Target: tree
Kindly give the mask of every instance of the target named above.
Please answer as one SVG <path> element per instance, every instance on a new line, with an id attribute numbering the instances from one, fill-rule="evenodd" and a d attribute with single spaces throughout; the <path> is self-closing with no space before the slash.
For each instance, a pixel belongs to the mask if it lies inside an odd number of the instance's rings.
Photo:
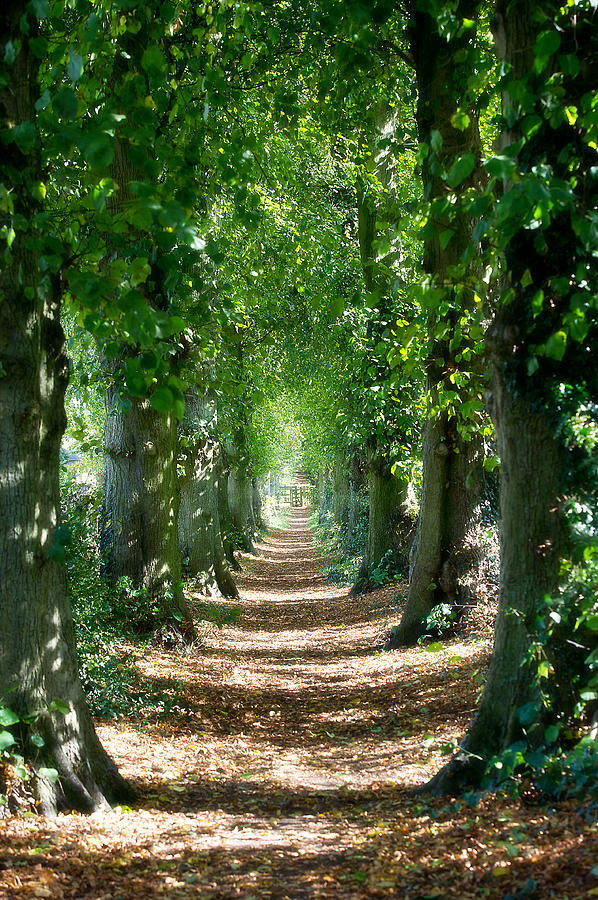
<path id="1" fill-rule="evenodd" d="M 425 632 L 427 615 L 441 602 L 455 607 L 469 601 L 461 582 L 474 560 L 475 548 L 470 545 L 470 535 L 480 497 L 482 452 L 479 430 L 470 428 L 464 439 L 456 397 L 474 411 L 482 406 L 481 387 L 476 371 L 475 340 L 468 312 L 475 307 L 473 286 L 472 221 L 470 213 L 450 198 L 453 192 L 463 193 L 474 181 L 481 150 L 476 114 L 459 106 L 471 63 L 478 3 L 462 2 L 457 5 L 449 34 L 424 6 L 415 10 L 411 24 L 411 48 L 418 84 L 417 120 L 422 160 L 424 195 L 430 211 L 425 229 L 424 260 L 425 277 L 422 301 L 428 312 L 428 341 L 426 367 L 427 416 L 422 429 L 423 461 L 422 493 L 417 528 L 411 555 L 408 599 L 400 623 L 392 632 L 390 647 L 412 644 Z"/>
<path id="2" fill-rule="evenodd" d="M 26 2 L 16 2 L 0 12 L 0 41 L 7 50 L 3 64 L 0 110 L 4 146 L 2 164 L 2 225 L 5 241 L 0 270 L 0 333 L 2 436 L 0 443 L 0 544 L 4 569 L 0 594 L 0 649 L 2 678 L 0 696 L 18 726 L 19 749 L 30 768 L 40 810 L 48 815 L 63 807 L 89 812 L 107 806 L 108 802 L 131 799 L 132 791 L 98 741 L 80 686 L 64 565 L 64 544 L 68 537 L 60 519 L 58 472 L 60 442 L 65 426 L 64 397 L 68 375 L 60 317 L 61 287 L 59 271 L 48 265 L 48 255 L 68 252 L 66 246 L 50 228 L 44 202 L 46 192 L 37 125 L 40 23 Z"/>
<path id="3" fill-rule="evenodd" d="M 182 426 L 183 473 L 180 480 L 181 498 L 178 529 L 180 549 L 188 571 L 192 576 L 201 576 L 203 590 L 212 596 L 238 597 L 238 591 L 228 568 L 222 538 L 218 504 L 219 461 L 220 449 L 217 432 L 217 414 L 215 400 L 207 394 L 201 397 L 196 390 L 186 393 L 186 416 Z"/>
<path id="4" fill-rule="evenodd" d="M 485 163 L 500 196 L 493 211 L 488 197 L 488 222 L 503 274 L 502 290 L 485 340 L 491 368 L 490 408 L 495 424 L 501 463 L 501 583 L 494 651 L 480 706 L 456 756 L 430 783 L 429 790 L 452 793 L 467 784 L 479 784 L 489 760 L 510 750 L 513 759 L 522 761 L 527 740 L 536 748 L 545 744 L 538 679 L 530 658 L 543 603 L 558 592 L 561 558 L 569 553 L 571 536 L 564 516 L 567 494 L 580 489 L 575 484 L 581 448 L 568 444 L 566 422 L 585 404 L 596 401 L 596 379 L 588 364 L 596 342 L 596 317 L 589 298 L 595 286 L 594 248 L 587 210 L 596 210 L 596 188 L 586 189 L 588 168 L 595 160 L 595 117 L 590 111 L 595 100 L 594 66 L 586 54 L 596 31 L 589 5 L 575 11 L 546 2 L 540 11 L 531 1 L 513 5 L 499 1 L 495 9 L 496 46 L 507 67 L 503 85 L 503 126 L 500 154 Z M 541 210 L 534 197 L 544 197 Z"/>

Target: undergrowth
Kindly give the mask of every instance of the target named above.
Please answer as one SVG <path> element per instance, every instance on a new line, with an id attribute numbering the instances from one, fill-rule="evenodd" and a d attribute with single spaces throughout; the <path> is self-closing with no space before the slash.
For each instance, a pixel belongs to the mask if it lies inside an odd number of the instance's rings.
<path id="1" fill-rule="evenodd" d="M 142 631 L 148 620 L 147 598 L 143 592 L 134 590 L 128 579 L 122 579 L 114 589 L 100 575 L 100 555 L 98 539 L 98 523 L 101 495 L 94 482 L 78 483 L 72 471 L 62 471 L 63 523 L 61 527 L 62 550 L 67 571 L 71 604 L 76 638 L 80 677 L 92 714 L 104 718 L 114 718 L 127 715 L 156 718 L 175 712 L 185 714 L 190 711 L 183 699 L 183 685 L 169 685 L 167 690 L 158 690 L 138 669 L 137 660 L 146 653 L 155 634 Z"/>

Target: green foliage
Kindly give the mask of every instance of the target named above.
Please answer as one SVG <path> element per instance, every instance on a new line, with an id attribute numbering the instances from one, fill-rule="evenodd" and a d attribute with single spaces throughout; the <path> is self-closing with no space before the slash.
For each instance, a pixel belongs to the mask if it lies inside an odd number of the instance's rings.
<path id="1" fill-rule="evenodd" d="M 80 485 L 72 480 L 69 473 L 65 473 L 63 492 L 63 506 L 72 538 L 66 549 L 65 556 L 77 644 L 80 677 L 91 710 L 94 715 L 111 718 L 131 715 L 156 717 L 171 712 L 176 706 L 183 715 L 189 710 L 176 691 L 172 693 L 159 690 L 137 670 L 136 661 L 147 645 L 148 636 L 141 633 L 155 629 L 158 610 L 150 604 L 144 591 L 134 590 L 125 578 L 114 591 L 100 575 L 100 556 L 97 540 L 100 493 L 88 484 Z"/>
<path id="2" fill-rule="evenodd" d="M 323 558 L 332 560 L 332 564 L 325 567 L 324 574 L 329 581 L 335 584 L 352 585 L 357 579 L 365 549 L 367 538 L 368 508 L 367 503 L 362 500 L 358 505 L 357 520 L 351 536 L 347 535 L 346 525 L 334 521 L 328 502 L 329 498 L 320 498 L 320 511 L 312 515 L 310 522 L 315 545 Z"/>
<path id="3" fill-rule="evenodd" d="M 387 583 L 398 580 L 406 573 L 397 570 L 395 557 L 392 550 L 388 550 L 382 557 L 377 565 L 372 569 L 371 578 L 374 583 L 380 586 Z"/>
<path id="4" fill-rule="evenodd" d="M 456 610 L 451 604 L 441 603 L 434 607 L 425 619 L 426 631 L 431 634 L 441 636 L 449 632 L 453 625 L 456 617 Z"/>

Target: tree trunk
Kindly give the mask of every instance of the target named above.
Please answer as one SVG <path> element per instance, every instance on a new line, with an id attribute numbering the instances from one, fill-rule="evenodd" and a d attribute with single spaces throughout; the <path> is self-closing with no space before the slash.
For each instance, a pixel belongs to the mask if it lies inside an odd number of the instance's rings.
<path id="1" fill-rule="evenodd" d="M 458 432 L 456 416 L 438 410 L 443 392 L 454 393 L 452 378 L 461 365 L 456 351 L 463 348 L 458 322 L 473 304 L 472 290 L 467 284 L 468 271 L 467 252 L 472 240 L 472 223 L 469 216 L 441 202 L 437 212 L 433 201 L 443 201 L 447 193 L 446 186 L 427 159 L 423 166 L 424 196 L 433 203 L 428 227 L 433 224 L 435 233 L 424 242 L 424 267 L 434 280 L 434 284 L 444 290 L 451 306 L 443 318 L 432 311 L 429 316 L 430 342 L 426 378 L 428 412 L 422 435 L 423 480 L 419 519 L 411 557 L 409 593 L 402 620 L 391 636 L 390 647 L 398 647 L 415 643 L 426 630 L 426 617 L 437 604 L 464 605 L 467 599 L 460 584 L 477 556 L 471 539 L 480 505 L 482 444 L 477 432 L 466 443 Z M 418 87 L 417 121 L 420 142 L 430 145 L 434 131 L 442 137 L 442 146 L 437 152 L 444 165 L 450 167 L 452 159 L 471 153 L 478 162 L 481 147 L 476 117 L 470 113 L 470 123 L 462 130 L 453 126 L 451 120 L 457 108 L 460 85 L 455 80 L 459 70 L 458 58 L 467 50 L 468 37 L 459 33 L 448 41 L 430 15 L 418 12 L 414 16 L 411 31 L 411 47 L 415 62 Z M 474 20 L 478 4 L 476 0 L 461 0 L 457 14 Z M 438 337 L 438 324 L 448 325 L 448 334 Z M 453 235 L 443 247 L 443 236 L 450 231 Z"/>
<path id="2" fill-rule="evenodd" d="M 228 486 L 229 472 L 225 465 L 223 448 L 220 447 L 218 467 L 217 492 L 217 503 L 220 531 L 226 561 L 233 571 L 238 571 L 240 566 L 235 556 L 237 546 L 233 521 L 228 498 Z"/>
<path id="3" fill-rule="evenodd" d="M 348 520 L 350 490 L 348 468 L 346 458 L 344 454 L 338 454 L 333 467 L 333 482 L 332 511 L 334 520 L 344 529 Z"/>
<path id="4" fill-rule="evenodd" d="M 359 517 L 359 491 L 363 484 L 363 473 L 360 466 L 359 460 L 356 454 L 352 454 L 350 462 L 348 478 L 349 490 L 346 529 L 344 539 L 344 549 L 345 555 L 349 555 L 355 551 L 356 530 L 358 525 Z"/>
<path id="5" fill-rule="evenodd" d="M 189 391 L 186 397 L 186 417 L 184 425 L 186 432 L 186 450 L 183 463 L 184 472 L 180 480 L 181 500 L 179 510 L 179 545 L 182 556 L 186 559 L 190 575 L 202 577 L 202 587 L 209 596 L 238 596 L 238 592 L 225 560 L 218 511 L 218 459 L 219 447 L 216 436 L 217 415 L 214 401 L 207 397 L 200 397 L 196 391 Z"/>
<path id="6" fill-rule="evenodd" d="M 407 603 L 399 626 L 394 631 L 389 642 L 391 647 L 398 647 L 415 643 L 425 630 L 425 620 L 433 608 L 440 603 L 450 604 L 457 613 L 474 600 L 462 583 L 478 557 L 474 533 L 481 497 L 481 451 L 478 441 L 463 442 L 456 436 L 451 437 L 451 427 L 444 416 L 427 419 L 423 428 L 423 471 L 421 504 L 415 536 L 410 556 L 410 573 Z"/>
<path id="7" fill-rule="evenodd" d="M 182 591 L 181 569 L 178 542 L 178 520 L 179 498 L 177 479 L 177 430 L 175 416 L 159 413 L 146 399 L 132 398 L 132 408 L 126 413 L 118 408 L 118 387 L 112 386 L 107 390 L 106 399 L 104 488 L 100 521 L 103 573 L 114 586 L 121 577 L 129 577 L 135 589 L 144 589 L 148 596 L 148 628 L 167 622 L 189 639 L 194 633 L 192 618 Z M 155 600 L 160 610 L 155 618 L 149 606 Z"/>
<path id="8" fill-rule="evenodd" d="M 195 635 L 192 617 L 183 593 L 178 540 L 179 494 L 177 476 L 178 441 L 176 420 L 173 414 L 161 414 L 146 398 L 130 397 L 131 409 L 124 412 L 119 402 L 119 386 L 113 383 L 109 385 L 105 397 L 106 415 L 104 433 L 104 489 L 100 522 L 103 573 L 114 586 L 121 577 L 130 578 L 134 589 L 147 590 L 148 604 L 147 628 L 167 624 L 191 641 Z M 125 211 L 132 198 L 131 185 L 148 177 L 134 162 L 130 135 L 118 134 L 115 140 L 115 153 L 110 173 L 119 188 L 107 199 L 107 209 L 117 221 L 118 240 L 113 248 L 108 241 L 108 254 L 117 253 L 124 258 L 137 252 L 138 233 L 124 218 Z M 123 37 L 131 58 L 127 61 L 124 54 L 115 58 L 112 87 L 122 87 L 129 74 L 129 65 L 140 67 L 144 30 L 133 36 L 129 32 Z M 168 307 L 159 267 L 155 267 L 152 277 L 153 288 L 141 287 L 149 307 L 166 311 Z M 154 251 L 158 257 L 160 250 L 154 245 Z"/>
<path id="9" fill-rule="evenodd" d="M 479 709 L 455 757 L 432 780 L 426 788 L 433 793 L 452 793 L 467 785 L 479 786 L 489 759 L 523 736 L 523 723 L 518 715 L 521 707 L 538 701 L 535 676 L 526 659 L 534 638 L 536 616 L 544 597 L 553 595 L 558 583 L 560 557 L 566 540 L 562 504 L 563 451 L 556 434 L 554 414 L 529 381 L 517 355 L 529 339 L 525 329 L 530 329 L 529 300 L 522 275 L 529 266 L 539 286 L 551 255 L 542 251 L 540 242 L 526 245 L 524 241 L 511 240 L 504 257 L 512 288 L 508 302 L 501 301 L 485 339 L 491 374 L 488 408 L 495 422 L 498 451 L 501 460 L 500 481 L 501 547 L 500 598 L 493 654 Z M 526 77 L 533 67 L 535 39 L 539 26 L 533 15 L 535 7 L 531 1 L 512 4 L 500 1 L 496 9 L 497 46 L 515 78 Z M 540 710 L 524 720 L 531 739 Z M 518 135 L 505 130 L 503 145 L 517 139 Z M 557 262 L 559 272 L 567 271 L 565 258 Z M 543 157 L 546 145 L 539 137 L 538 151 Z M 507 95 L 503 100 L 506 112 L 511 101 Z"/>
<path id="10" fill-rule="evenodd" d="M 387 559 L 391 569 L 398 569 L 405 564 L 404 549 L 408 544 L 406 531 L 410 531 L 410 523 L 402 510 L 407 496 L 406 485 L 402 484 L 392 473 L 389 461 L 378 455 L 372 455 L 367 467 L 369 520 L 366 550 L 356 582 L 351 591 L 352 596 L 371 590 L 381 584 L 373 576 L 374 571 L 379 568 L 383 559 Z"/>
<path id="11" fill-rule="evenodd" d="M 328 466 L 318 474 L 318 496 L 319 500 L 318 509 L 318 522 L 321 524 L 331 509 L 332 499 L 332 480 L 330 471 Z"/>
<path id="12" fill-rule="evenodd" d="M 501 464 L 501 488 L 500 499 L 501 587 L 493 654 L 479 710 L 456 756 L 427 786 L 434 793 L 452 793 L 467 785 L 478 785 L 484 773 L 488 759 L 504 750 L 523 734 L 517 713 L 520 706 L 538 699 L 533 673 L 525 661 L 532 642 L 537 612 L 544 597 L 553 593 L 558 581 L 560 553 L 563 543 L 563 525 L 559 487 L 562 464 L 561 452 L 555 437 L 554 428 L 534 402 L 527 399 L 515 389 L 506 369 L 507 354 L 494 351 L 491 360 L 491 403 Z M 501 329 L 500 317 L 496 318 L 492 331 L 495 336 Z"/>
<path id="13" fill-rule="evenodd" d="M 252 504 L 253 518 L 256 530 L 258 530 L 263 527 L 262 508 L 262 502 L 257 478 L 253 478 L 252 481 Z"/>
<path id="14" fill-rule="evenodd" d="M 244 465 L 236 462 L 231 468 L 228 478 L 228 499 L 235 538 L 238 548 L 250 553 L 253 549 L 254 524 L 253 517 L 253 498 L 252 481 Z"/>
<path id="15" fill-rule="evenodd" d="M 18 224 L 0 275 L 0 356 L 3 370 L 0 385 L 0 554 L 3 570 L 0 582 L 0 700 L 20 718 L 18 750 L 32 770 L 32 783 L 42 814 L 73 808 L 85 812 L 107 808 L 110 801 L 131 801 L 134 794 L 98 741 L 79 681 L 74 636 L 63 561 L 63 538 L 59 533 L 59 448 L 65 425 L 64 396 L 68 379 L 63 333 L 59 322 L 60 302 L 58 279 L 42 278 L 36 250 L 31 249 L 32 234 L 44 242 L 33 221 L 41 206 L 23 186 L 43 180 L 37 135 L 35 145 L 23 153 L 14 142 L 4 148 L 1 177 L 16 214 L 28 227 Z M 38 36 L 38 25 L 25 3 L 13 3 L 0 13 L 0 38 L 3 46 L 11 42 L 18 50 L 8 85 L 0 90 L 0 116 L 3 129 L 34 122 L 39 61 L 29 48 L 29 40 Z M 9 217 L 3 212 L 1 225 L 10 227 Z M 29 23 L 29 31 L 20 28 L 21 18 Z M 43 768 L 56 771 L 55 782 Z M 52 708 L 53 701 L 62 701 L 60 709 Z"/>

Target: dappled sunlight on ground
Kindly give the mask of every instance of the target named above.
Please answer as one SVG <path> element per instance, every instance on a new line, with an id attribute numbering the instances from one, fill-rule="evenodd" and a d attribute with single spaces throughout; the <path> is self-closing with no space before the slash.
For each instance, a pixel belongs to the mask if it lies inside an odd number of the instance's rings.
<path id="1" fill-rule="evenodd" d="M 154 651 L 140 661 L 141 670 L 159 687 L 176 689 L 179 708 L 167 721 L 104 723 L 99 729 L 102 740 L 139 792 L 137 807 L 89 817 L 64 816 L 55 821 L 15 819 L 5 823 L 0 855 L 0 896 L 26 900 L 35 897 L 116 900 L 162 897 L 225 900 L 394 897 L 412 900 L 525 897 L 578 900 L 598 885 L 591 873 L 598 839 L 593 817 L 568 802 L 554 810 L 502 798 L 486 798 L 476 807 L 422 799 L 413 791 L 442 766 L 450 742 L 461 735 L 473 713 L 493 638 L 486 621 L 433 653 L 422 647 L 388 653 L 380 651 L 390 626 L 398 620 L 397 596 L 405 593 L 397 584 L 363 597 L 349 598 L 345 588 L 325 583 L 311 543 L 306 510 L 296 510 L 288 530 L 272 532 L 245 560 L 239 581 L 241 600 L 217 602 L 242 611 L 234 626 L 200 626 L 201 641 L 187 656 Z M 532 879 L 537 892 L 517 894 Z"/>

